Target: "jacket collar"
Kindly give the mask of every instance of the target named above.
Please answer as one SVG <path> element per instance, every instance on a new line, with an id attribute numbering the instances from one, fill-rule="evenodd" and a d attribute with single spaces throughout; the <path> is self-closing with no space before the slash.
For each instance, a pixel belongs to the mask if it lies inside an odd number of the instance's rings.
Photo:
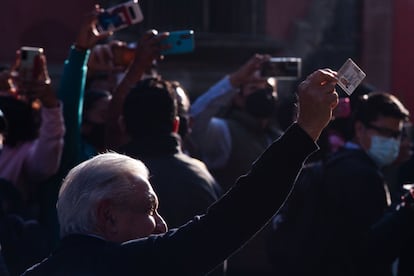
<path id="1" fill-rule="evenodd" d="M 146 157 L 150 157 L 172 155 L 182 152 L 181 147 L 181 140 L 178 134 L 173 133 L 169 133 L 169 134 L 153 136 L 143 136 L 138 139 L 134 139 L 123 147 L 121 147 L 121 151 L 126 153 L 128 155 L 141 158 Z"/>

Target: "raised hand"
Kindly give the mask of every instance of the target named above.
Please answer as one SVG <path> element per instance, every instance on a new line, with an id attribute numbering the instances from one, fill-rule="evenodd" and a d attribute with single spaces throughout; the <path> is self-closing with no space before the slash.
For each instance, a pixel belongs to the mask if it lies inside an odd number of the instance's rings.
<path id="1" fill-rule="evenodd" d="M 96 4 L 95 10 L 86 16 L 82 24 L 79 32 L 75 42 L 75 47 L 81 50 L 85 50 L 90 49 L 95 46 L 97 42 L 113 34 L 109 31 L 103 32 L 99 32 L 96 26 L 98 18 L 99 13 L 101 13 L 104 11 Z"/>
<path id="2" fill-rule="evenodd" d="M 163 59 L 163 56 L 161 54 L 161 50 L 165 49 L 167 46 L 161 45 L 161 41 L 166 38 L 169 34 L 168 32 L 164 32 L 159 34 L 156 30 L 148 30 L 141 38 L 138 43 L 135 53 L 135 57 L 132 63 L 130 70 L 131 71 L 133 70 L 139 72 L 143 69 L 145 71 L 151 67 L 154 61 L 157 61 Z"/>
<path id="3" fill-rule="evenodd" d="M 249 82 L 259 80 L 264 78 L 260 77 L 258 73 L 260 68 L 261 68 L 262 64 L 270 59 L 270 55 L 266 55 L 256 54 L 252 57 L 236 71 L 234 73 L 230 74 L 230 81 L 233 86 L 234 87 L 238 87 Z"/>
<path id="4" fill-rule="evenodd" d="M 337 73 L 329 69 L 320 69 L 309 75 L 298 87 L 299 109 L 297 123 L 316 141 L 319 137 L 322 131 L 328 124 L 332 117 L 332 111 L 338 103 L 338 95 L 335 89 L 335 86 L 337 82 Z"/>
<path id="5" fill-rule="evenodd" d="M 38 72 L 35 79 L 28 83 L 23 83 L 22 88 L 26 91 L 26 96 L 29 98 L 36 99 L 40 100 L 41 104 L 46 107 L 50 108 L 58 106 L 59 102 L 57 98 L 56 94 L 52 87 L 50 77 L 48 71 L 46 57 L 44 54 L 38 55 L 38 61 L 36 64 L 37 67 L 36 72 Z"/>

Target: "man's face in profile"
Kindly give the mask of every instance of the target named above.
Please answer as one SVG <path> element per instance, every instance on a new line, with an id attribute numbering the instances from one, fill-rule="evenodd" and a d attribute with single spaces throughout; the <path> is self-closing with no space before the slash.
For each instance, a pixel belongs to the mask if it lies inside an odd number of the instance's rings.
<path id="1" fill-rule="evenodd" d="M 141 181 L 143 179 L 131 177 L 132 182 L 129 200 L 122 202 L 109 201 L 107 205 L 104 207 L 108 213 L 108 219 L 104 219 L 99 222 L 104 226 L 105 239 L 116 242 L 123 242 L 134 239 L 146 237 L 152 234 L 159 234 L 167 231 L 167 227 L 165 222 L 162 217 L 158 214 L 158 199 L 150 184 L 147 182 Z"/>

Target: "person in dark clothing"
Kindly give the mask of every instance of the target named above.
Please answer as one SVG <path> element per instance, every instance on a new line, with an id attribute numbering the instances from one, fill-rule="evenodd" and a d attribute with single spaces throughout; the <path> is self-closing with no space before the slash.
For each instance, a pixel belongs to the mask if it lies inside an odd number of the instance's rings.
<path id="1" fill-rule="evenodd" d="M 200 157 L 205 163 L 225 191 L 230 188 L 239 175 L 246 173 L 250 165 L 271 143 L 281 135 L 282 131 L 278 128 L 273 119 L 277 108 L 278 101 L 277 80 L 260 76 L 259 70 L 268 60 L 271 56 L 255 54 L 234 72 L 227 75 L 197 98 L 191 106 L 190 113 L 193 122 L 191 136 L 196 148 L 192 154 Z"/>
<path id="2" fill-rule="evenodd" d="M 212 270 L 243 245 L 265 225 L 285 201 L 302 166 L 308 156 L 318 148 L 315 142 L 331 118 L 333 109 L 338 101 L 338 95 L 334 89 L 337 81 L 335 71 L 324 69 L 311 74 L 298 88 L 300 111 L 297 121 L 254 162 L 249 173 L 239 178 L 233 188 L 211 206 L 205 214 L 194 218 L 184 225 L 165 233 L 166 227 L 157 211 L 158 203 L 157 197 L 151 187 L 145 167 L 141 162 L 135 159 L 114 153 L 104 153 L 84 162 L 70 171 L 64 182 L 60 191 L 57 206 L 61 229 L 62 240 L 58 249 L 42 262 L 27 270 L 24 275 L 169 275 L 200 275 Z"/>
<path id="3" fill-rule="evenodd" d="M 120 149 L 120 152 L 143 161 L 150 171 L 152 185 L 161 202 L 159 211 L 170 227 L 178 227 L 197 215 L 204 213 L 210 205 L 216 201 L 222 193 L 220 187 L 202 162 L 185 154 L 182 149 L 182 136 L 178 133 L 181 121 L 178 112 L 178 95 L 171 82 L 153 78 L 141 80 L 130 92 L 125 99 L 123 114 L 127 134 L 131 137 L 131 141 Z M 211 275 L 223 275 L 226 265 L 224 264 Z"/>
<path id="4" fill-rule="evenodd" d="M 391 266 L 404 244 L 413 235 L 408 233 L 414 231 L 414 212 L 405 210 L 396 213 L 389 208 L 391 202 L 388 188 L 381 171 L 383 167 L 391 164 L 398 157 L 399 146 L 403 124 L 409 115 L 408 111 L 396 97 L 387 93 L 373 93 L 361 97 L 360 102 L 353 111 L 352 124 L 352 140 L 347 141 L 344 146 L 327 159 L 320 185 L 318 184 L 320 191 L 318 203 L 321 207 L 312 229 L 307 229 L 306 233 L 312 231 L 313 235 L 305 240 L 301 249 L 294 254 L 282 256 L 270 253 L 276 271 L 281 275 L 385 275 L 391 275 Z M 275 216 L 274 222 L 275 236 L 282 222 Z M 287 204 L 299 199 L 293 193 Z M 392 216 L 387 217 L 390 211 Z"/>
<path id="5" fill-rule="evenodd" d="M 151 182 L 154 189 L 161 201 L 160 212 L 171 227 L 178 227 L 196 215 L 204 213 L 210 205 L 216 201 L 221 194 L 220 188 L 203 163 L 183 153 L 181 147 L 181 141 L 178 131 L 180 122 L 177 112 L 177 104 L 176 93 L 170 82 L 153 78 L 149 78 L 138 82 L 126 97 L 123 110 L 123 117 L 127 134 L 131 137 L 131 141 L 120 149 L 120 152 L 143 161 L 149 169 L 151 176 Z"/>

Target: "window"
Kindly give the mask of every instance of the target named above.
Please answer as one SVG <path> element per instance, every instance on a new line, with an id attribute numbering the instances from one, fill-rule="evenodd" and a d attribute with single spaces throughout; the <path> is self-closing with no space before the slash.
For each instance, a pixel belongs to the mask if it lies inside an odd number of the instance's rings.
<path id="1" fill-rule="evenodd" d="M 236 34 L 262 35 L 264 32 L 264 11 L 266 1 L 262 0 L 184 0 L 164 1 L 166 0 L 140 0 L 140 5 L 144 15 L 144 22 L 141 24 L 143 29 L 155 28 L 161 31 L 167 31 L 181 29 L 193 29 L 199 33 Z M 122 1 L 108 1 L 103 1 L 102 6 L 109 7 L 118 3 L 122 3 Z"/>

